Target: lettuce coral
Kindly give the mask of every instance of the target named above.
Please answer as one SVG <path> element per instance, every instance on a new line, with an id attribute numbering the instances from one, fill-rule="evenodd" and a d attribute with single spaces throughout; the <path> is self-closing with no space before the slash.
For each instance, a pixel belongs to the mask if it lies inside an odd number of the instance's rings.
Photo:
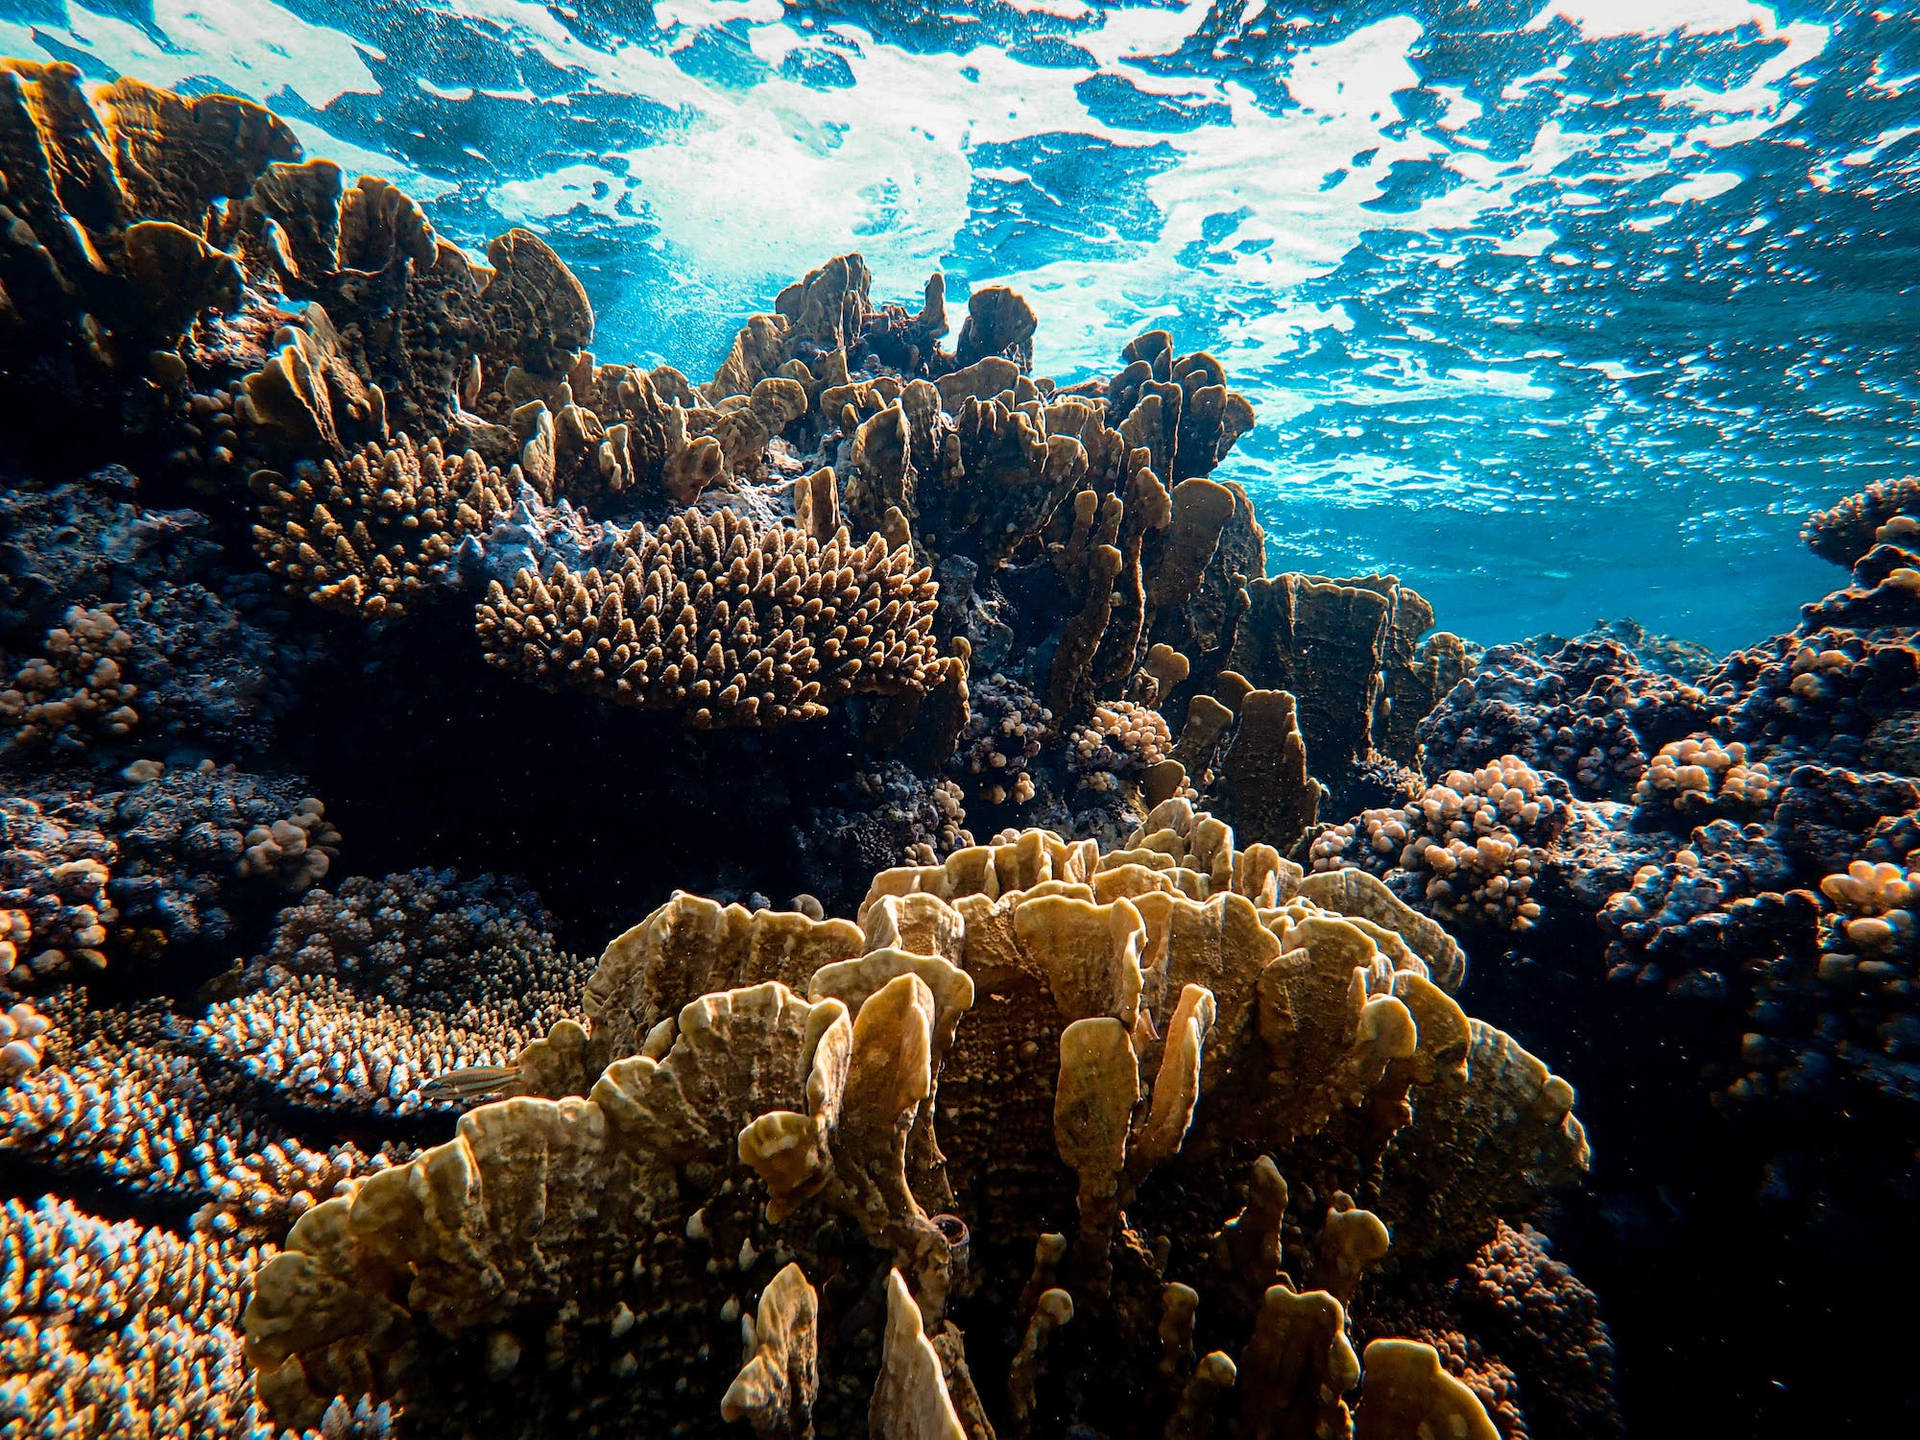
<path id="1" fill-rule="evenodd" d="M 1306 1364 L 1322 1388 L 1278 1433 L 1320 1434 L 1362 1372 L 1346 1342 L 1347 1308 L 1463 1256 L 1588 1163 L 1570 1089 L 1507 1037 L 1461 1013 L 1399 932 L 1302 894 L 1300 872 L 1176 800 L 1119 852 L 1041 832 L 875 877 L 857 925 L 678 897 L 610 947 L 587 987 L 587 1027 L 564 1021 L 492 1080 L 518 1093 L 465 1115 L 455 1139 L 312 1210 L 261 1273 L 245 1321 L 262 1397 L 283 1421 L 312 1420 L 337 1394 L 394 1397 L 408 1426 L 453 1434 L 484 1412 L 503 1433 L 534 1433 L 562 1410 L 597 1434 L 669 1405 L 696 1431 L 752 1414 L 765 1433 L 843 1432 L 867 1406 L 886 1434 L 924 1423 L 957 1436 L 971 1413 L 1018 1431 L 1095 1424 L 1106 1433 L 1144 1433 L 1280 1401 Z M 1480 1403 L 1423 1346 L 1380 1351 L 1361 1390 L 1358 1432 L 1407 1436 L 1443 1417 L 1493 1435 Z M 758 1306 L 743 1352 L 720 1335 Z"/>

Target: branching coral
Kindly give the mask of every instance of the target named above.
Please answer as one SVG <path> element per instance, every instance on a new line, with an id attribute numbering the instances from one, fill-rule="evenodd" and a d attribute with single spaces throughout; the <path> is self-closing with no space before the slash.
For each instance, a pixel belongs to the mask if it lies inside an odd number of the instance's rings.
<path id="1" fill-rule="evenodd" d="M 136 589 L 119 611 L 119 623 L 132 640 L 124 666 L 138 681 L 141 742 L 227 756 L 264 749 L 297 701 L 301 674 L 314 657 L 310 641 L 285 638 L 286 608 L 265 576 L 214 576 L 219 585 L 156 583 Z"/>
<path id="2" fill-rule="evenodd" d="M 215 1004 L 191 1029 L 196 1045 L 268 1089 L 280 1104 L 342 1114 L 407 1114 L 453 1101 L 430 1088 L 434 1078 L 459 1068 L 500 1065 L 573 1008 L 590 967 L 555 948 L 529 895 L 488 878 L 463 884 L 450 872 L 419 871 L 380 879 L 350 878 L 336 895 L 318 891 L 283 913 L 269 952 L 228 983 L 243 993 Z"/>
<path id="3" fill-rule="evenodd" d="M 1718 661 L 1721 653 L 1697 642 L 1650 631 L 1629 616 L 1618 620 L 1597 619 L 1593 626 L 1571 639 L 1588 642 L 1604 641 L 1615 642 L 1631 651 L 1642 666 L 1697 685 Z M 1564 649 L 1570 638 L 1549 632 L 1531 637 L 1524 643 L 1537 654 L 1550 655 Z"/>
<path id="4" fill-rule="evenodd" d="M 512 1099 L 468 1113 L 455 1140 L 312 1211 L 260 1278 L 245 1321 L 262 1397 L 283 1420 L 315 1415 L 333 1393 L 405 1391 L 405 1423 L 435 1433 L 485 1412 L 501 1433 L 529 1433 L 563 1405 L 583 1433 L 608 1433 L 666 1403 L 697 1432 L 752 1414 L 768 1433 L 842 1432 L 868 1407 L 889 1435 L 917 1413 L 958 1436 L 962 1414 L 1037 1433 L 1083 1424 L 1132 1434 L 1278 1404 L 1278 1434 L 1313 1434 L 1360 1372 L 1345 1338 L 1345 1312 L 1398 1273 L 1449 1264 L 1586 1161 L 1569 1089 L 1500 1033 L 1470 1020 L 1432 983 L 1407 938 L 1375 918 L 1341 918 L 1340 894 L 1385 917 L 1395 906 L 1365 875 L 1307 897 L 1271 850 L 1236 851 L 1227 828 L 1175 803 L 1136 848 L 1106 855 L 1040 831 L 876 878 L 856 925 L 678 897 L 609 949 L 586 993 L 590 1029 L 563 1022 L 521 1056 Z M 1449 1422 L 1492 1434 L 1477 1404 L 1424 1347 L 1372 1348 L 1359 1430 L 1385 1437 Z M 718 1338 L 760 1295 L 740 1371 Z"/>
<path id="5" fill-rule="evenodd" d="M 39 1440 L 95 1435 L 147 1440 L 189 1435 L 236 1440 L 392 1440 L 390 1408 L 335 1401 L 313 1429 L 290 1433 L 274 1426 L 248 1389 L 235 1322 L 251 1278 L 272 1252 L 268 1246 L 197 1236 L 183 1237 L 128 1221 L 108 1222 L 48 1195 L 32 1205 L 10 1199 L 0 1216 L 0 1413 L 10 1435 Z"/>
<path id="6" fill-rule="evenodd" d="M 1920 707 L 1920 652 L 1913 630 L 1856 630 L 1824 627 L 1807 632 L 1795 632 L 1729 655 L 1703 682 L 1724 717 L 1725 734 L 1751 742 L 1764 742 L 1806 755 L 1857 763 L 1867 737 L 1882 720 Z"/>
<path id="7" fill-rule="evenodd" d="M 513 484 L 471 450 L 461 455 L 447 455 L 437 437 L 418 447 L 403 433 L 387 448 L 373 443 L 339 463 L 330 459 L 291 480 L 271 470 L 255 471 L 251 483 L 264 502 L 254 536 L 263 560 L 296 593 L 305 594 L 320 606 L 371 619 L 400 616 L 433 582 L 465 541 L 483 535 L 513 504 Z"/>
<path id="8" fill-rule="evenodd" d="M 1070 769 L 1078 774 L 1080 786 L 1100 791 L 1117 790 L 1125 781 L 1137 781 L 1144 771 L 1166 759 L 1174 741 L 1166 722 L 1158 711 L 1137 703 L 1122 700 L 1098 704 L 1087 721 L 1068 736 Z"/>
<path id="9" fill-rule="evenodd" d="M 1501 1221 L 1494 1237 L 1475 1254 L 1458 1276 L 1438 1285 L 1416 1289 L 1409 1299 L 1367 1327 L 1369 1333 L 1385 1334 L 1388 1327 L 1433 1345 L 1447 1371 L 1462 1380 L 1480 1399 L 1505 1440 L 1593 1440 L 1625 1434 L 1614 1394 L 1615 1357 L 1612 1337 L 1599 1315 L 1595 1295 L 1562 1263 L 1552 1258 L 1546 1238 L 1530 1226 L 1513 1227 Z"/>
<path id="10" fill-rule="evenodd" d="M 576 574 L 558 561 L 545 577 L 522 570 L 508 589 L 495 581 L 478 613 L 479 633 L 490 660 L 549 684 L 573 683 L 626 705 L 679 710 L 698 727 L 776 724 L 822 716 L 831 702 L 853 692 L 923 690 L 940 663 L 931 632 L 935 601 L 929 573 L 877 535 L 856 546 L 843 530 L 824 545 L 790 527 L 764 528 L 726 511 L 710 518 L 689 511 L 655 531 L 629 534 L 614 569 Z"/>
<path id="11" fill-rule="evenodd" d="M 275 1236 L 342 1182 L 404 1152 L 384 1149 L 371 1157 L 349 1142 L 321 1150 L 308 1148 L 250 1103 L 235 1083 L 203 1068 L 179 1021 L 154 1004 L 118 1010 L 93 1007 L 75 988 L 52 991 L 35 1003 L 48 1021 L 41 1067 L 12 1081 L 0 1137 L 0 1151 L 31 1159 L 56 1174 L 92 1185 L 103 1185 L 194 1214 L 194 1227 L 216 1235 L 244 1231 Z"/>
<path id="12" fill-rule="evenodd" d="M 277 892 L 300 890 L 326 872 L 341 839 L 299 781 L 257 776 L 207 763 L 173 770 L 149 760 L 127 766 L 116 788 L 46 784 L 30 795 L 0 795 L 0 909 L 8 914 L 9 986 L 18 988 L 127 961 L 149 962 L 176 944 L 217 942 L 231 932 L 235 909 Z"/>
<path id="13" fill-rule="evenodd" d="M 57 805 L 44 805 L 26 797 L 0 796 L 0 914 L 6 925 L 0 951 L 9 968 L 0 979 L 16 990 L 75 972 L 84 973 L 106 967 L 107 926 L 118 917 L 107 891 L 109 862 L 117 856 L 117 847 L 102 833 L 74 815 L 61 815 Z"/>
<path id="14" fill-rule="evenodd" d="M 274 1433 L 248 1394 L 234 1332 L 235 1306 L 265 1254 L 260 1247 L 196 1237 L 189 1240 L 130 1222 L 109 1223 L 47 1196 L 34 1206 L 10 1199 L 0 1215 L 0 1373 L 0 1416 L 12 1434 L 41 1437 L 76 1435 L 267 1437 Z"/>
<path id="15" fill-rule="evenodd" d="M 1812 1101 L 1860 1086 L 1911 1104 L 1920 1092 L 1920 1013 L 1916 1013 L 1916 901 L 1920 901 L 1920 871 L 1900 865 L 1856 860 L 1843 872 L 1825 876 L 1818 887 L 1832 909 L 1819 920 L 1819 950 L 1785 951 L 1770 958 L 1759 973 L 1751 1015 L 1754 1027 L 1743 1038 L 1741 1057 L 1746 1070 L 1733 1091 L 1743 1101 L 1776 1094 Z"/>

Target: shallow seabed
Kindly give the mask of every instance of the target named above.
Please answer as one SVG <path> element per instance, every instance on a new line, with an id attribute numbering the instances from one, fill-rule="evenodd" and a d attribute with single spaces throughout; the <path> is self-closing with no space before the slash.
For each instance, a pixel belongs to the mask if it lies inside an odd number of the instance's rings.
<path id="1" fill-rule="evenodd" d="M 0 0 L 0 404 L 0 1437 L 338 1440 L 674 1436 L 1459 1440 L 1908 1434 L 1920 1405 L 1888 1302 L 1920 1287 L 1920 824 L 1920 479 L 1912 478 L 1911 219 L 1920 29 L 1906 7 L 1579 0 L 1385 6 L 667 3 L 371 5 Z"/>

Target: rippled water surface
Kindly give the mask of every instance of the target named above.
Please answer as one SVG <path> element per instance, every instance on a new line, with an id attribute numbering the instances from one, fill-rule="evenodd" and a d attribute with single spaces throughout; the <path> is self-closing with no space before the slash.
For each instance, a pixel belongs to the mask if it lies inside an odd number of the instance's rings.
<path id="1" fill-rule="evenodd" d="M 1079 0 L 949 0 L 949 4 L 709 0 L 348 4 L 325 0 L 0 0 L 0 51 L 69 59 L 100 80 L 117 75 L 262 99 L 293 121 L 309 150 L 402 182 L 462 244 L 519 223 L 545 234 L 586 282 L 600 316 L 597 352 L 709 372 L 742 317 L 827 255 L 859 248 L 886 298 L 914 298 L 930 270 L 946 271 L 950 294 L 994 280 L 1024 289 L 1042 315 L 1036 367 L 1066 380 L 1109 369 L 1122 342 L 1152 324 L 1221 356 L 1262 421 L 1221 471 L 1256 493 L 1276 569 L 1393 570 L 1431 595 L 1445 625 L 1487 642 L 1618 614 L 1723 646 L 1783 628 L 1832 575 L 1793 540 L 1804 511 L 1911 466 L 1916 404 L 1912 235 L 1920 138 L 1920 29 L 1909 6 L 1685 0 L 1086 4 Z"/>

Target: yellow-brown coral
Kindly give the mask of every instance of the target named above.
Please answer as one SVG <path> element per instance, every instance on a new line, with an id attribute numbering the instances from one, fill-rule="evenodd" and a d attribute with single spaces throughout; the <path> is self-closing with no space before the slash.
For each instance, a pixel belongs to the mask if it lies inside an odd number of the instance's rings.
<path id="1" fill-rule="evenodd" d="M 371 620 L 402 615 L 465 540 L 482 535 L 512 505 L 512 483 L 473 452 L 448 456 L 437 439 L 419 447 L 403 434 L 388 448 L 371 443 L 342 463 L 327 460 L 290 480 L 274 471 L 256 471 L 251 482 L 264 503 L 253 535 L 263 559 L 297 593 L 305 593 L 318 605 Z"/>
<path id="2" fill-rule="evenodd" d="M 44 641 L 45 655 L 28 661 L 0 695 L 0 722 L 13 727 L 13 743 L 26 748 L 55 744 L 84 747 L 91 740 L 126 736 L 140 718 L 131 704 L 139 689 L 123 675 L 122 664 L 132 647 L 131 637 L 121 629 L 113 606 L 91 609 L 75 605 L 66 612 L 63 625 L 48 631 Z"/>
<path id="3" fill-rule="evenodd" d="M 591 1032 L 564 1022 L 521 1057 L 517 1097 L 469 1112 L 455 1139 L 312 1210 L 261 1276 L 244 1320 L 261 1396 L 282 1423 L 314 1418 L 334 1394 L 399 1395 L 420 1433 L 537 1433 L 564 1411 L 575 1434 L 612 1435 L 669 1405 L 691 1433 L 723 1434 L 721 1416 L 753 1417 L 762 1434 L 851 1433 L 869 1410 L 883 1433 L 965 1436 L 969 1414 L 1009 1433 L 1200 1434 L 1213 1417 L 1276 1415 L 1268 1434 L 1305 1437 L 1349 1421 L 1342 1395 L 1359 1376 L 1345 1324 L 1392 1266 L 1442 1263 L 1491 1237 L 1496 1223 L 1587 1163 L 1570 1090 L 1500 1032 L 1467 1020 L 1398 931 L 1310 900 L 1271 850 L 1237 851 L 1227 828 L 1172 802 L 1158 831 L 1112 855 L 1041 832 L 876 877 L 856 926 L 677 898 L 609 951 L 588 990 Z M 1425 1350 L 1381 1367 L 1396 1378 L 1360 1410 L 1370 1434 L 1412 1437 L 1427 1422 L 1485 1434 L 1486 1416 Z M 1220 1336 L 1240 1352 L 1198 1355 L 1197 1335 Z M 740 1347 L 712 1340 L 755 1309 Z"/>
<path id="4" fill-rule="evenodd" d="M 636 529 L 622 543 L 617 567 L 578 574 L 557 560 L 545 577 L 523 569 L 508 588 L 494 582 L 476 615 L 483 646 L 492 662 L 548 684 L 569 683 L 634 707 L 681 710 L 698 727 L 775 724 L 824 716 L 831 703 L 853 692 L 926 689 L 941 661 L 931 634 L 936 592 L 928 572 L 876 534 L 857 546 L 843 529 L 824 545 L 790 526 L 767 527 L 724 510 L 711 517 L 688 511 L 652 532 Z"/>

